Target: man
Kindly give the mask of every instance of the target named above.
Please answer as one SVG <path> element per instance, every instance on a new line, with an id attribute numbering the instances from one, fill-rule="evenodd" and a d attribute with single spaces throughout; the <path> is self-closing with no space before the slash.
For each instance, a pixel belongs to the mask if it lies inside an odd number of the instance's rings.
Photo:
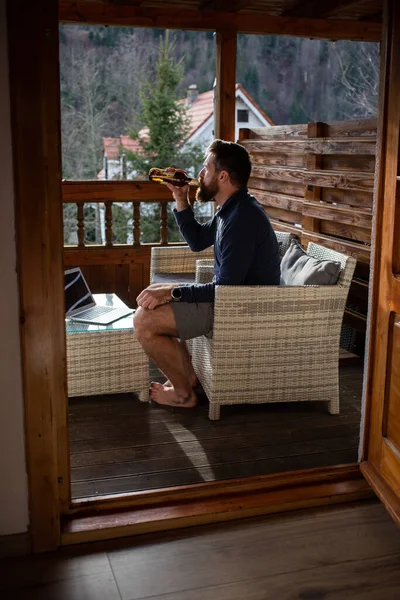
<path id="1" fill-rule="evenodd" d="M 164 385 L 152 383 L 150 393 L 152 400 L 160 404 L 179 407 L 194 407 L 197 402 L 195 391 L 197 380 L 184 340 L 199 336 L 212 334 L 215 285 L 280 285 L 280 260 L 278 243 L 268 217 L 260 204 L 246 189 L 251 170 L 251 164 L 248 152 L 240 145 L 215 139 L 208 148 L 203 168 L 199 175 L 200 185 L 195 196 L 199 202 L 215 201 L 219 206 L 212 220 L 203 224 L 197 222 L 188 200 L 188 186 L 181 188 L 168 184 L 176 204 L 174 214 L 182 235 L 193 252 L 200 251 L 214 244 L 214 278 L 212 283 L 181 286 L 175 284 L 151 285 L 137 297 L 138 308 L 134 320 L 135 332 L 146 353 L 169 379 Z"/>

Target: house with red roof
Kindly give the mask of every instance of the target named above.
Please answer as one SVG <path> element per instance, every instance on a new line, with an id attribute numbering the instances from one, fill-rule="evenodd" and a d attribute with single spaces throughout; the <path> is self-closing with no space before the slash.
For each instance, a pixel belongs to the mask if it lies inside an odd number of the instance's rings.
<path id="1" fill-rule="evenodd" d="M 191 85 L 188 89 L 186 103 L 190 126 L 190 132 L 184 144 L 197 144 L 206 148 L 214 138 L 214 89 L 200 94 L 196 85 Z M 98 175 L 98 179 L 131 178 L 129 173 L 125 173 L 124 162 L 124 149 L 134 152 L 140 152 L 139 140 L 132 140 L 129 136 L 123 135 L 117 138 L 103 137 L 103 154 L 104 166 Z M 239 132 L 240 128 L 268 127 L 273 125 L 272 121 L 258 105 L 241 84 L 236 83 L 236 108 L 235 139 L 239 139 Z M 148 132 L 145 128 L 138 133 L 141 138 L 146 139 Z"/>

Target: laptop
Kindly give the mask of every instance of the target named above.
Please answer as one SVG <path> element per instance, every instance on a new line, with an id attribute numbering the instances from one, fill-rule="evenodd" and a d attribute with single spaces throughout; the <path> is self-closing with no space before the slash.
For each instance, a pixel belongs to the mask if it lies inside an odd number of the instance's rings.
<path id="1" fill-rule="evenodd" d="M 135 311 L 126 306 L 115 306 L 106 304 L 102 305 L 97 304 L 84 277 L 80 268 L 73 268 L 64 271 L 64 281 L 65 299 L 66 317 L 74 321 L 103 325 L 108 325 L 128 315 L 132 314 Z M 118 299 L 119 302 L 123 303 Z"/>

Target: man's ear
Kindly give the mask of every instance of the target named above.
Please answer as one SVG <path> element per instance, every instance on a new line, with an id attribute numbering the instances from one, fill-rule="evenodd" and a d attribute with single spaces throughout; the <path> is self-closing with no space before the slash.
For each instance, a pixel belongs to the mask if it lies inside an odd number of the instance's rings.
<path id="1" fill-rule="evenodd" d="M 223 170 L 219 172 L 219 179 L 220 183 L 227 183 L 229 180 L 229 175 L 227 171 Z"/>

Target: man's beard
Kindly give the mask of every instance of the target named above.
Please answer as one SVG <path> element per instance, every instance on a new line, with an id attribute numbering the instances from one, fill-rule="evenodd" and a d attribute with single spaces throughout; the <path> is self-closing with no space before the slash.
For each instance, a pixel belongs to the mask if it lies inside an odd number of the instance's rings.
<path id="1" fill-rule="evenodd" d="M 206 186 L 202 180 L 200 180 L 200 184 L 196 192 L 196 201 L 200 203 L 205 203 L 213 201 L 219 190 L 218 185 L 217 179 L 216 177 L 211 183 Z"/>

